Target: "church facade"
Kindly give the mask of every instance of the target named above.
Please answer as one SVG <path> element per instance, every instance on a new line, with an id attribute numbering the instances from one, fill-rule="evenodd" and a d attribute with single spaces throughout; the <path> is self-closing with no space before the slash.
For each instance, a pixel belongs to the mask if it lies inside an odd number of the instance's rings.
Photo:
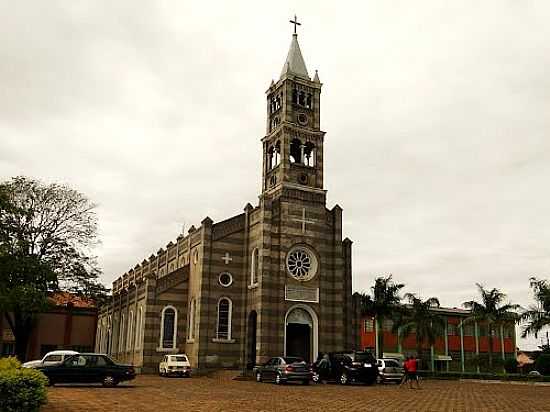
<path id="1" fill-rule="evenodd" d="M 201 223 L 165 246 L 114 281 L 111 301 L 100 308 L 95 351 L 109 354 L 119 361 L 131 363 L 147 372 L 155 371 L 160 360 L 166 353 L 187 353 L 193 368 L 243 367 L 264 361 L 273 356 L 300 356 L 312 362 L 319 353 L 354 348 L 352 303 L 351 240 L 342 238 L 342 209 L 337 205 L 327 209 L 323 169 L 325 131 L 320 130 L 320 101 L 322 85 L 316 72 L 312 79 L 309 75 L 295 33 L 279 81 L 272 82 L 267 92 L 267 111 L 266 134 L 261 140 L 263 151 L 262 187 L 258 205 L 246 204 L 242 213 L 216 224 L 207 216 Z"/>

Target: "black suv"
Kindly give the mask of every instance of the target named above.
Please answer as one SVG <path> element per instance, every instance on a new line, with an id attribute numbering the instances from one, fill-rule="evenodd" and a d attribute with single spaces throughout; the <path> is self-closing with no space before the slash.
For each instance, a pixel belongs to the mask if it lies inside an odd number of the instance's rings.
<path id="1" fill-rule="evenodd" d="M 378 374 L 377 362 L 373 355 L 369 352 L 349 351 L 345 352 L 339 352 L 329 353 L 329 357 L 331 366 L 328 378 L 343 384 L 347 384 L 351 382 L 362 382 L 370 385 L 376 382 Z M 316 364 L 313 365 L 314 373 L 313 380 L 318 382 L 318 375 L 316 371 Z"/>

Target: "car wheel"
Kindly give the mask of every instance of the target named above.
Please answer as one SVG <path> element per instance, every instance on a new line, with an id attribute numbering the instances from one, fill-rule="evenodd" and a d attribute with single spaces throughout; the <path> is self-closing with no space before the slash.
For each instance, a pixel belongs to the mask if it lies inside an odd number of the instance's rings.
<path id="1" fill-rule="evenodd" d="M 376 380 L 377 384 L 382 384 L 384 382 L 381 376 L 377 376 Z"/>
<path id="2" fill-rule="evenodd" d="M 318 373 L 314 373 L 312 376 L 312 381 L 315 383 L 319 383 L 320 379 L 319 375 Z"/>
<path id="3" fill-rule="evenodd" d="M 277 385 L 282 385 L 280 384 L 284 383 L 282 378 L 280 374 L 279 373 L 276 375 L 275 382 Z"/>
<path id="4" fill-rule="evenodd" d="M 256 381 L 258 382 L 262 382 L 262 377 L 260 372 L 257 372 L 256 375 Z"/>
<path id="5" fill-rule="evenodd" d="M 340 384 L 345 385 L 349 383 L 349 381 L 348 377 L 346 373 L 343 373 L 340 377 Z"/>
<path id="6" fill-rule="evenodd" d="M 110 375 L 106 375 L 108 376 L 105 376 L 102 382 L 102 383 L 104 387 L 113 387 L 117 385 L 118 383 L 114 377 Z"/>

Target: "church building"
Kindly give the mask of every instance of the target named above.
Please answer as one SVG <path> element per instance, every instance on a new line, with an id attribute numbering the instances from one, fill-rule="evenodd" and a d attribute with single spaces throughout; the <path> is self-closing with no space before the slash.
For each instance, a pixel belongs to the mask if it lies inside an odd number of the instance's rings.
<path id="1" fill-rule="evenodd" d="M 114 281 L 111 300 L 100 308 L 95 351 L 109 354 L 119 361 L 132 364 L 146 372 L 155 372 L 162 357 L 170 353 L 187 353 L 193 368 L 245 367 L 262 362 L 273 356 L 299 356 L 310 362 L 320 353 L 354 348 L 352 301 L 351 240 L 342 238 L 342 209 L 337 205 L 327 208 L 324 184 L 324 133 L 320 127 L 320 103 L 322 84 L 317 73 L 310 77 L 298 43 L 298 37 L 294 32 L 279 80 L 272 82 L 266 93 L 266 135 L 260 140 L 263 152 L 261 192 L 257 206 L 247 203 L 242 213 L 219 222 L 206 217 L 198 227 L 192 226 L 186 235 L 181 235 Z"/>

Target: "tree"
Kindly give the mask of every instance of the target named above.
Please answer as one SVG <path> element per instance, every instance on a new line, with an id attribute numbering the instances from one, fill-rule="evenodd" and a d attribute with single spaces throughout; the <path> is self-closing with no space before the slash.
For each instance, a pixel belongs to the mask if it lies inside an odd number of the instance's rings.
<path id="1" fill-rule="evenodd" d="M 377 357 L 382 357 L 384 340 L 382 327 L 385 319 L 393 319 L 397 313 L 401 310 L 399 305 L 401 300 L 398 292 L 406 285 L 402 284 L 396 284 L 392 279 L 392 275 L 385 277 L 379 277 L 375 279 L 375 283 L 372 288 L 372 296 L 365 293 L 360 294 L 360 310 L 362 315 L 374 315 L 378 332 L 377 353 Z"/>
<path id="2" fill-rule="evenodd" d="M 106 294 L 107 290 L 99 281 L 100 272 L 96 259 L 90 252 L 97 242 L 97 221 L 94 211 L 95 205 L 80 193 L 66 186 L 55 184 L 44 185 L 39 181 L 23 177 L 17 177 L 0 184 L 0 310 L 4 315 L 16 339 L 16 356 L 24 361 L 35 315 L 48 306 L 48 293 L 60 290 L 76 293 L 93 299 L 100 298 Z"/>
<path id="3" fill-rule="evenodd" d="M 444 333 L 446 321 L 442 316 L 432 309 L 440 307 L 440 301 L 435 297 L 431 297 L 423 301 L 414 294 L 408 292 L 405 297 L 411 305 L 404 310 L 394 326 L 394 330 L 399 333 L 400 338 L 405 338 L 414 333 L 416 346 L 417 356 L 420 357 L 421 349 L 425 344 L 432 345 L 435 343 L 437 337 Z"/>
<path id="4" fill-rule="evenodd" d="M 480 283 L 475 283 L 481 296 L 481 302 L 473 300 L 462 303 L 464 307 L 470 310 L 470 315 L 461 322 L 460 326 L 466 323 L 475 322 L 485 323 L 487 327 L 488 337 L 489 368 L 492 369 L 493 363 L 493 338 L 496 333 L 495 328 L 511 322 L 516 322 L 518 317 L 516 312 L 520 306 L 516 304 L 504 303 L 507 295 L 496 288 L 489 290 L 485 289 Z M 501 332 L 500 340 L 504 339 Z"/>
<path id="5" fill-rule="evenodd" d="M 536 303 L 535 305 L 531 305 L 524 311 L 520 314 L 520 321 L 527 321 L 527 325 L 523 328 L 521 336 L 525 338 L 528 335 L 533 335 L 537 338 L 539 333 L 545 328 L 550 326 L 550 285 L 547 280 L 540 280 L 534 277 L 530 278 L 530 286 L 534 295 Z"/>

